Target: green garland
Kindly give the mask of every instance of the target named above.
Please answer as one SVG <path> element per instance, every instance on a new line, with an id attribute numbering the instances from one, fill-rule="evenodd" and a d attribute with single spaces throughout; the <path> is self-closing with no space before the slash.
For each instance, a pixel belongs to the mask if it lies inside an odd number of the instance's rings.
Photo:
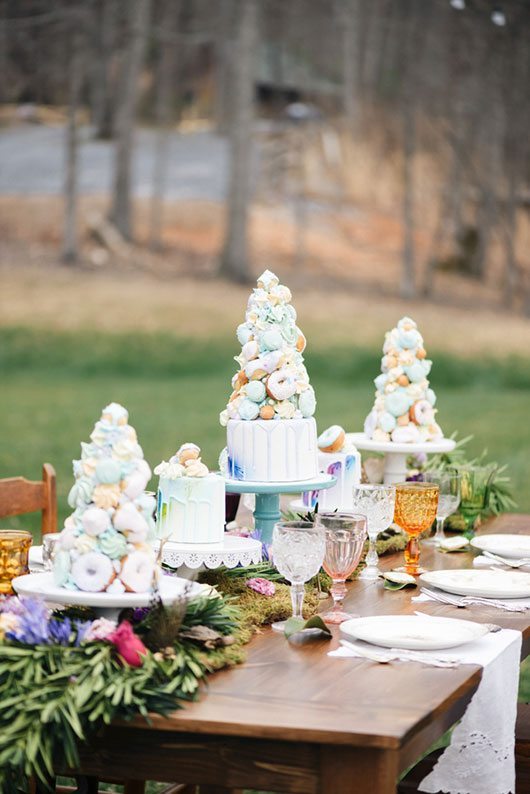
<path id="1" fill-rule="evenodd" d="M 27 645 L 14 641 L 0 641 L 0 791 L 4 794 L 16 794 L 32 775 L 46 783 L 55 768 L 75 768 L 78 761 L 77 746 L 115 719 L 129 719 L 141 713 L 147 720 L 150 712 L 166 715 L 197 696 L 200 683 L 208 672 L 232 662 L 231 645 L 208 650 L 193 638 L 193 631 L 208 629 L 220 640 L 234 630 L 238 616 L 234 607 L 221 597 L 195 599 L 189 602 L 175 624 L 178 632 L 169 645 L 143 656 L 143 664 L 138 667 L 125 666 L 110 643 L 90 642 L 79 645 Z M 147 647 L 154 627 L 147 624 L 137 630 L 145 637 Z"/>

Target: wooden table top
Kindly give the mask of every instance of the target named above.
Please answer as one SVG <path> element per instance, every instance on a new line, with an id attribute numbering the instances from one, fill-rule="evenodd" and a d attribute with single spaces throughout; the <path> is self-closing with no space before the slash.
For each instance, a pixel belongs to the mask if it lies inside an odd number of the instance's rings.
<path id="1" fill-rule="evenodd" d="M 408 748 L 411 759 L 461 717 L 481 678 L 481 668 L 475 665 L 464 665 L 454 669 L 433 668 L 416 663 L 380 665 L 361 659 L 328 658 L 327 652 L 337 646 L 338 630 L 334 629 L 334 639 L 301 646 L 291 645 L 283 636 L 266 629 L 249 643 L 247 663 L 210 677 L 201 699 L 168 718 L 154 716 L 152 727 L 164 731 L 392 749 Z M 418 607 L 410 599 L 418 590 L 386 591 L 380 582 L 357 581 L 350 585 L 346 603 L 347 610 L 364 616 L 383 614 L 412 614 Z M 459 609 L 427 601 L 420 609 L 430 614 L 495 623 L 523 631 L 523 656 L 530 654 L 530 616 L 487 608 Z M 428 569 L 471 567 L 473 553 L 443 554 L 424 544 L 420 561 Z M 485 532 L 529 532 L 530 516 L 504 515 L 489 522 L 484 528 Z M 400 564 L 401 554 L 382 557 L 381 566 L 390 570 Z"/>

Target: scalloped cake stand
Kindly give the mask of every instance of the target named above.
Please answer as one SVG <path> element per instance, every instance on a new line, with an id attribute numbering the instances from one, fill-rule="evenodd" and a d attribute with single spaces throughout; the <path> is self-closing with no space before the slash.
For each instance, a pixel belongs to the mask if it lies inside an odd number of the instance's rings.
<path id="1" fill-rule="evenodd" d="M 152 593 L 130 593 L 114 594 L 103 592 L 92 593 L 58 587 L 53 580 L 53 575 L 50 571 L 41 573 L 32 573 L 17 577 L 13 580 L 12 585 L 17 595 L 43 597 L 46 602 L 51 605 L 85 606 L 93 607 L 97 614 L 112 619 L 116 619 L 122 609 L 127 608 L 146 607 L 150 605 Z M 164 604 L 170 604 L 177 600 L 186 592 L 188 596 L 196 596 L 206 589 L 200 584 L 178 577 L 170 576 L 162 576 L 160 580 L 159 589 L 161 599 Z"/>
<path id="2" fill-rule="evenodd" d="M 226 534 L 222 543 L 207 544 L 187 543 L 180 543 L 172 541 L 165 541 L 162 557 L 164 563 L 174 568 L 179 568 L 183 566 L 194 571 L 203 566 L 212 569 L 224 566 L 232 569 L 240 564 L 244 567 L 261 562 L 262 558 L 262 543 L 258 540 L 245 537 L 234 536 Z"/>
<path id="3" fill-rule="evenodd" d="M 281 519 L 280 504 L 280 494 L 299 493 L 305 491 L 328 489 L 336 483 L 336 478 L 328 474 L 321 474 L 316 479 L 288 482 L 258 482 L 244 481 L 226 478 L 226 492 L 231 493 L 251 493 L 256 495 L 254 514 L 255 528 L 260 532 L 261 542 L 268 544 L 272 542 L 272 533 L 274 525 Z"/>
<path id="4" fill-rule="evenodd" d="M 385 454 L 384 469 L 384 484 L 391 484 L 406 481 L 407 469 L 406 461 L 408 456 L 418 453 L 432 454 L 450 452 L 455 448 L 456 442 L 452 439 L 443 439 L 434 442 L 410 443 L 378 442 L 367 438 L 364 432 L 347 433 L 347 439 L 351 441 L 359 450 L 364 451 L 380 452 Z"/>

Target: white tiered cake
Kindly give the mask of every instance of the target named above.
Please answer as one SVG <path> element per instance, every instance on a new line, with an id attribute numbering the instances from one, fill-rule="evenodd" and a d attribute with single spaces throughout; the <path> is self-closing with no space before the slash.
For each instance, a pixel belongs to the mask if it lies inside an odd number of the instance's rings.
<path id="1" fill-rule="evenodd" d="M 292 482 L 312 479 L 318 474 L 316 424 L 313 416 L 316 405 L 314 390 L 310 385 L 302 354 L 306 345 L 305 337 L 296 324 L 296 312 L 291 303 L 291 293 L 271 271 L 264 271 L 249 299 L 245 321 L 237 330 L 237 337 L 242 347 L 241 354 L 235 358 L 240 367 L 232 381 L 233 392 L 227 407 L 221 414 L 221 423 L 227 426 L 228 477 L 239 480 L 266 482 Z"/>

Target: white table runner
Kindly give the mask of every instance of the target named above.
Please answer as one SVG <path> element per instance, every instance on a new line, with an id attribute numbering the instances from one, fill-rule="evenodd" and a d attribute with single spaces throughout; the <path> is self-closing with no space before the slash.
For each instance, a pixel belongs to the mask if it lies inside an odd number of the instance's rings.
<path id="1" fill-rule="evenodd" d="M 522 636 L 520 632 L 509 629 L 503 629 L 460 647 L 443 651 L 423 652 L 426 664 L 430 653 L 434 659 L 458 659 L 461 664 L 476 664 L 483 667 L 482 679 L 462 719 L 453 732 L 450 745 L 440 757 L 434 769 L 420 784 L 419 790 L 431 794 L 442 792 L 446 794 L 512 794 L 515 790 L 515 726 Z M 330 652 L 334 657 L 356 657 L 356 651 L 341 647 L 340 652 Z"/>

